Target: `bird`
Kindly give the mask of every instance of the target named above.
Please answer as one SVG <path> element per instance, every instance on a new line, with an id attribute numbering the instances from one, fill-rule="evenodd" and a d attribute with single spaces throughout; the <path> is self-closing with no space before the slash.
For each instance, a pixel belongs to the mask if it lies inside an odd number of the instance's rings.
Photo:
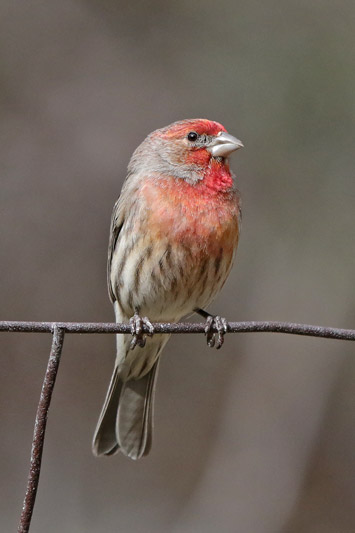
<path id="1" fill-rule="evenodd" d="M 119 451 L 134 461 L 148 454 L 152 443 L 154 395 L 161 353 L 169 338 L 168 334 L 154 334 L 153 322 L 175 322 L 187 315 L 198 313 L 206 319 L 205 330 L 208 346 L 221 348 L 228 323 L 224 318 L 210 314 L 206 309 L 224 285 L 231 269 L 239 239 L 241 216 L 241 203 L 235 176 L 229 168 L 229 155 L 243 146 L 241 141 L 228 133 L 220 123 L 205 119 L 185 119 L 151 132 L 134 152 L 129 163 L 127 176 L 112 213 L 109 242 L 107 275 L 109 295 L 114 307 L 116 323 L 130 322 L 131 334 L 117 334 L 115 366 L 94 435 L 92 449 L 95 456 L 110 456 Z"/>

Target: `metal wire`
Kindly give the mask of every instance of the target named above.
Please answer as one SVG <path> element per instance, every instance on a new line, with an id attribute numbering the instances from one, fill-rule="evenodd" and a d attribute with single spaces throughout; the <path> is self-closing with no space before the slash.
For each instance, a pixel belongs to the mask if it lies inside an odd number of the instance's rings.
<path id="1" fill-rule="evenodd" d="M 27 487 L 18 529 L 18 533 L 28 533 L 33 512 L 39 481 L 46 426 L 49 408 L 57 374 L 62 350 L 65 333 L 115 334 L 131 333 L 131 324 L 115 323 L 87 323 L 53 322 L 7 321 L 0 321 L 0 332 L 52 333 L 52 345 L 36 415 Z M 355 341 L 355 330 L 282 322 L 258 321 L 248 322 L 229 322 L 227 326 L 227 333 L 233 333 L 268 332 L 301 335 L 331 339 Z M 195 333 L 205 333 L 206 323 L 153 323 L 154 333 L 178 334 Z M 143 324 L 143 332 L 149 332 Z M 216 327 L 212 327 L 213 332 L 218 333 Z"/>
<path id="2" fill-rule="evenodd" d="M 64 339 L 64 332 L 61 328 L 54 326 L 53 331 L 51 351 L 43 383 L 39 402 L 36 415 L 31 453 L 30 468 L 28 476 L 27 487 L 18 529 L 18 533 L 27 533 L 29 530 L 37 492 L 39 481 L 46 426 L 47 422 L 49 408 L 58 370 Z"/>
<path id="3" fill-rule="evenodd" d="M 355 330 L 319 326 L 294 323 L 267 321 L 251 321 L 247 322 L 229 322 L 227 331 L 230 333 L 265 332 L 292 334 L 343 340 L 355 340 Z M 0 331 L 9 332 L 26 332 L 53 333 L 55 326 L 67 333 L 131 333 L 131 328 L 130 324 L 116 323 L 82 323 L 60 322 L 44 322 L 0 321 Z M 180 334 L 193 333 L 205 333 L 205 323 L 153 323 L 154 333 Z"/>

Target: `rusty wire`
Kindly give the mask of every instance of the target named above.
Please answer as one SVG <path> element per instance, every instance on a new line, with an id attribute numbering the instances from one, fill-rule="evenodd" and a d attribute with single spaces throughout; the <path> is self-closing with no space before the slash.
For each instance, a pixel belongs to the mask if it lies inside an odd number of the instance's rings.
<path id="1" fill-rule="evenodd" d="M 30 462 L 30 468 L 28 477 L 27 486 L 18 531 L 18 533 L 25 533 L 29 531 L 33 511 L 38 487 L 41 465 L 44 441 L 48 412 L 55 383 L 59 365 L 64 339 L 64 331 L 55 325 L 53 328 L 52 345 L 47 367 L 43 383 L 36 415 Z"/>
<path id="2" fill-rule="evenodd" d="M 247 322 L 229 322 L 227 332 L 232 333 L 261 332 L 268 332 L 300 335 L 342 340 L 355 340 L 355 330 L 319 326 L 294 323 L 271 321 L 249 321 Z M 53 333 L 55 326 L 67 333 L 131 333 L 131 327 L 129 324 L 119 323 L 87 323 L 53 322 L 0 321 L 0 332 L 26 332 Z M 205 323 L 153 323 L 154 333 L 178 334 L 195 333 L 205 333 Z"/>
<path id="3" fill-rule="evenodd" d="M 18 533 L 28 533 L 33 512 L 39 481 L 46 426 L 49 408 L 58 370 L 64 339 L 65 333 L 107 333 L 111 334 L 120 333 L 131 333 L 131 325 L 121 323 L 85 323 L 51 322 L 0 321 L 0 332 L 23 332 L 52 333 L 52 344 L 48 363 L 43 383 L 35 421 L 30 463 L 26 492 L 21 515 Z M 355 330 L 282 322 L 258 321 L 248 322 L 229 322 L 227 329 L 228 333 L 268 332 L 301 335 L 331 339 L 355 341 Z M 197 333 L 205 333 L 205 323 L 153 323 L 154 333 L 176 334 Z M 216 327 L 211 329 L 217 334 Z"/>

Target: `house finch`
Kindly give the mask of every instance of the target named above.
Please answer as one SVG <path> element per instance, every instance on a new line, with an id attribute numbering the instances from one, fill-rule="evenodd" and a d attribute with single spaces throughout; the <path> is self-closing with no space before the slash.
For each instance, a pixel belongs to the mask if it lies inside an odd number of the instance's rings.
<path id="1" fill-rule="evenodd" d="M 212 327 L 217 328 L 217 347 L 221 346 L 226 328 L 226 320 L 210 315 L 204 310 L 221 289 L 230 271 L 238 241 L 240 217 L 239 195 L 234 182 L 234 176 L 229 169 L 228 156 L 243 145 L 239 140 L 228 134 L 222 125 L 205 119 L 182 120 L 151 133 L 135 151 L 128 166 L 128 175 L 124 183 L 121 194 L 113 209 L 108 252 L 108 284 L 110 297 L 114 307 L 117 322 L 124 322 L 130 319 L 132 335 L 117 335 L 117 355 L 112 377 L 93 440 L 94 455 L 110 455 L 119 450 L 132 459 L 138 459 L 150 451 L 152 436 L 153 399 L 160 356 L 169 336 L 160 334 L 152 336 L 153 330 L 150 321 L 176 322 L 183 316 L 195 311 L 207 318 L 206 329 L 208 344 L 212 347 L 215 341 Z"/>

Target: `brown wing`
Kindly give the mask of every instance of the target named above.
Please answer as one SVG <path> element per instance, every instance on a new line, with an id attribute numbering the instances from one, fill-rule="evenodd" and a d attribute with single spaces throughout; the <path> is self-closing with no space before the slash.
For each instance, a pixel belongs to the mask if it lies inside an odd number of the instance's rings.
<path id="1" fill-rule="evenodd" d="M 111 220 L 109 242 L 108 252 L 107 271 L 107 278 L 108 288 L 110 299 L 113 304 L 116 299 L 112 287 L 110 278 L 112 258 L 120 232 L 122 228 L 125 219 L 124 214 L 124 210 L 122 204 L 122 194 L 116 202 L 113 209 Z"/>
<path id="2" fill-rule="evenodd" d="M 109 294 L 112 304 L 117 300 L 111 284 L 111 273 L 112 261 L 122 228 L 128 218 L 130 218 L 132 214 L 133 206 L 136 202 L 140 185 L 140 180 L 129 171 L 128 174 L 123 184 L 120 196 L 116 202 L 113 209 L 111 220 L 108 254 L 107 271 L 107 278 Z"/>

